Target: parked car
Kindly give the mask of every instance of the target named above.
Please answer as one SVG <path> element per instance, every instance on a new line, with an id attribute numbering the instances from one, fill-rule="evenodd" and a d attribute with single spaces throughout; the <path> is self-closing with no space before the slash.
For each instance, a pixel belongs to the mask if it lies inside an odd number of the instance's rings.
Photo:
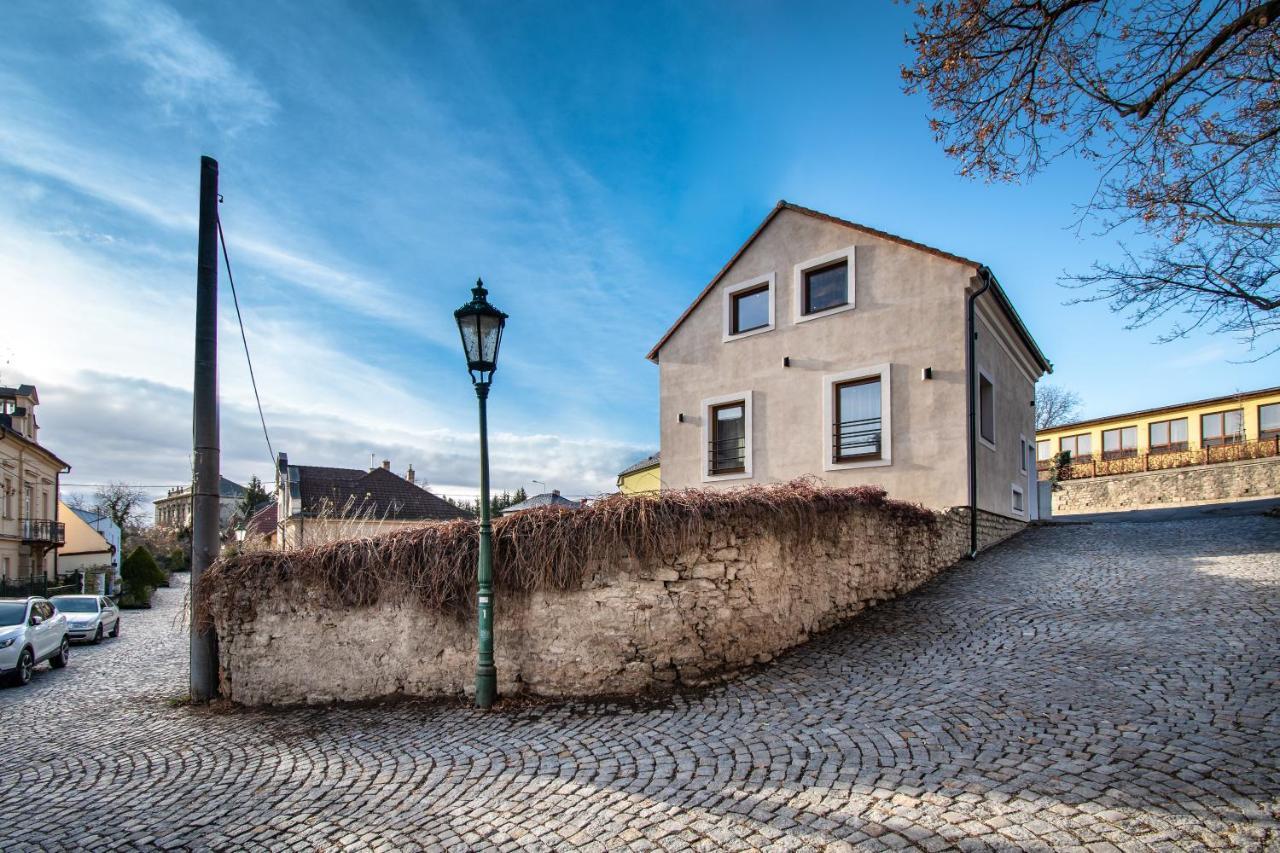
<path id="1" fill-rule="evenodd" d="M 50 599 L 55 608 L 66 616 L 68 638 L 73 641 L 89 641 L 97 644 L 103 639 L 104 633 L 114 638 L 120 636 L 120 612 L 113 600 L 105 596 L 87 595 L 58 595 Z"/>
<path id="2" fill-rule="evenodd" d="M 69 644 L 66 617 L 57 611 L 50 601 L 40 597 L 0 599 L 0 676 L 17 686 L 25 685 L 30 681 L 35 666 L 47 659 L 54 669 L 65 667 L 69 659 Z"/>

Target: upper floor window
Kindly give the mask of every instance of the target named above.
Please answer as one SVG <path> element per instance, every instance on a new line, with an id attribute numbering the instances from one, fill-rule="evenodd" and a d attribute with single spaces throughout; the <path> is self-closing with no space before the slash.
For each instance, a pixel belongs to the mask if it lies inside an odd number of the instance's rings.
<path id="1" fill-rule="evenodd" d="M 752 420 L 750 392 L 740 392 L 709 399 L 703 401 L 703 442 L 705 449 L 703 468 L 703 480 L 750 478 L 752 469 Z"/>
<path id="2" fill-rule="evenodd" d="M 1071 459 L 1092 456 L 1092 438 L 1090 433 L 1077 434 L 1079 435 L 1061 437 L 1059 450 L 1070 453 Z"/>
<path id="3" fill-rule="evenodd" d="M 729 340 L 736 337 L 771 330 L 774 326 L 774 274 L 769 274 L 725 288 L 724 321 L 724 339 Z"/>
<path id="4" fill-rule="evenodd" d="M 806 271 L 804 275 L 804 314 L 812 314 L 848 304 L 848 264 L 846 259 L 836 263 Z"/>
<path id="5" fill-rule="evenodd" d="M 1154 453 L 1185 451 L 1188 447 L 1188 419 L 1184 418 L 1153 422 L 1149 426 L 1149 452 Z"/>
<path id="6" fill-rule="evenodd" d="M 979 376 L 978 398 L 979 408 L 979 431 L 981 439 L 993 447 L 996 439 L 995 422 L 994 383 L 988 375 L 980 371 Z"/>
<path id="7" fill-rule="evenodd" d="M 1131 457 L 1137 455 L 1137 426 L 1126 427 L 1104 430 L 1102 434 L 1102 447 L 1104 459 L 1114 459 Z"/>
<path id="8" fill-rule="evenodd" d="M 1243 438 L 1243 409 L 1236 409 L 1201 416 L 1201 442 L 1203 446 L 1216 446 L 1239 443 Z"/>
<path id="9" fill-rule="evenodd" d="M 796 294 L 796 321 L 801 322 L 854 307 L 855 247 L 848 247 L 795 265 L 794 285 Z"/>
<path id="10" fill-rule="evenodd" d="M 1052 455 L 1051 443 L 1049 439 L 1036 441 L 1037 453 L 1037 461 L 1049 461 Z"/>
<path id="11" fill-rule="evenodd" d="M 1259 425 L 1259 439 L 1272 439 L 1280 437 L 1280 403 L 1260 405 L 1258 409 Z"/>

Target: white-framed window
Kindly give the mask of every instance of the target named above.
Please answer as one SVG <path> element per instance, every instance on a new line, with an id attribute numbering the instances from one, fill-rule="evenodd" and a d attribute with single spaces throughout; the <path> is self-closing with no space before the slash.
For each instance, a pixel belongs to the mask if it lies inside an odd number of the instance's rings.
<path id="1" fill-rule="evenodd" d="M 991 375 L 979 367 L 978 374 L 977 400 L 978 434 L 979 440 L 988 447 L 994 451 L 996 444 L 995 384 Z"/>
<path id="2" fill-rule="evenodd" d="M 775 327 L 775 307 L 776 277 L 773 273 L 745 280 L 724 289 L 724 307 L 723 340 L 728 341 L 769 331 Z"/>
<path id="3" fill-rule="evenodd" d="M 890 381 L 891 366 L 886 363 L 823 376 L 823 469 L 829 471 L 868 467 L 884 467 L 892 464 L 891 395 Z"/>
<path id="4" fill-rule="evenodd" d="M 1037 453 L 1037 461 L 1047 461 L 1051 459 L 1052 455 L 1051 441 L 1046 439 L 1036 441 Z"/>
<path id="5" fill-rule="evenodd" d="M 1016 515 L 1021 516 L 1025 516 L 1025 500 L 1023 488 L 1015 484 L 1011 486 L 1011 504 L 1012 512 Z"/>
<path id="6" fill-rule="evenodd" d="M 796 264 L 793 273 L 794 307 L 795 322 L 802 322 L 853 309 L 855 305 L 855 247 L 851 246 Z"/>
<path id="7" fill-rule="evenodd" d="M 1028 463 L 1029 445 L 1025 435 L 1020 435 L 1019 454 L 1020 463 L 1019 468 L 1020 472 L 1025 474 L 1028 470 Z"/>
<path id="8" fill-rule="evenodd" d="M 752 392 L 743 391 L 702 400 L 702 445 L 701 480 L 705 482 L 750 478 L 752 474 Z"/>

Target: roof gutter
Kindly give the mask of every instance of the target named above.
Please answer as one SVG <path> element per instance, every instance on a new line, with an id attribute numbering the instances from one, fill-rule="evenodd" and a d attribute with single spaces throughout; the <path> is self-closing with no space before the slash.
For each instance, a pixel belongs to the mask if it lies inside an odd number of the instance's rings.
<path id="1" fill-rule="evenodd" d="M 978 487 L 977 458 L 977 422 L 975 409 L 976 371 L 976 331 L 975 310 L 976 300 L 992 286 L 993 278 L 989 268 L 982 266 L 978 268 L 978 275 L 983 281 L 982 286 L 968 295 L 966 302 L 966 332 L 967 352 L 966 375 L 968 428 L 968 480 L 970 545 L 967 558 L 971 560 L 976 558 L 978 551 L 977 491 Z"/>

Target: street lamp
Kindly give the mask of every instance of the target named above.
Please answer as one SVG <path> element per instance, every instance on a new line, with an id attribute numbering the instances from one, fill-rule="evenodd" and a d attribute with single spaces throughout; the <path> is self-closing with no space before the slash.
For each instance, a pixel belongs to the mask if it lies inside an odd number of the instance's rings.
<path id="1" fill-rule="evenodd" d="M 493 374 L 496 370 L 498 352 L 507 315 L 488 303 L 483 281 L 478 278 L 471 301 L 454 312 L 468 366 L 478 399 L 480 444 L 480 516 L 477 578 L 478 588 L 478 655 L 476 677 L 476 707 L 490 708 L 496 696 L 496 671 L 493 654 L 493 584 L 487 436 L 487 398 Z"/>
<path id="2" fill-rule="evenodd" d="M 247 531 L 245 525 L 242 523 L 235 528 L 235 538 L 238 543 L 243 543 L 246 537 Z"/>

